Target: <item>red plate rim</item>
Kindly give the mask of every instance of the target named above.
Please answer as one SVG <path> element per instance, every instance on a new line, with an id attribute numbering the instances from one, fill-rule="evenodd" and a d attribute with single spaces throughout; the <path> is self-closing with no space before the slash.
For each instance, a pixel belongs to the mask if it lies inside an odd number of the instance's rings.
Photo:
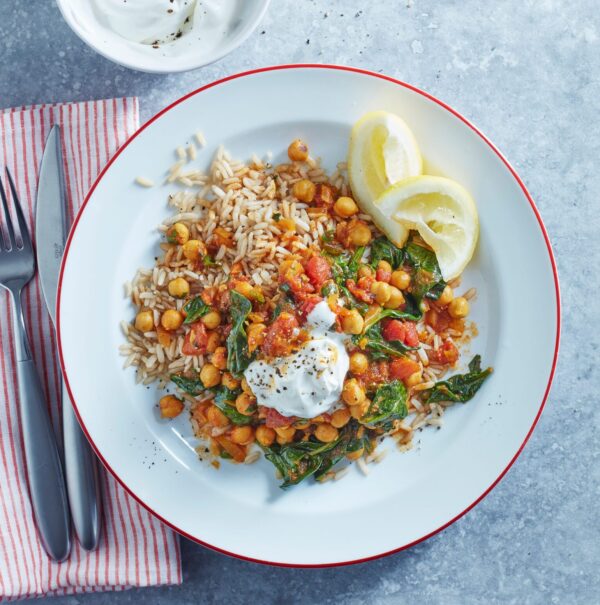
<path id="1" fill-rule="evenodd" d="M 468 512 L 487 496 L 506 474 L 523 450 L 538 422 L 548 397 L 557 364 L 561 325 L 561 307 L 559 281 L 556 264 L 549 238 L 539 212 L 525 185 L 509 162 L 488 138 L 468 120 L 458 112 L 432 95 L 412 85 L 392 77 L 360 68 L 339 65 L 319 64 L 285 64 L 254 69 L 225 77 L 203 86 L 183 96 L 159 112 L 138 129 L 119 149 L 100 173 L 88 193 L 74 220 L 66 245 L 60 271 L 57 298 L 57 337 L 60 363 L 66 387 L 77 417 L 85 434 L 98 457 L 106 468 L 126 491 L 130 495 L 142 506 L 166 525 L 188 539 L 216 551 L 239 559 L 273 566 L 297 568 L 323 568 L 349 565 L 367 562 L 405 550 L 424 541 L 447 528 Z M 289 69 L 325 69 L 351 72 L 382 79 L 411 90 L 434 102 L 458 118 L 481 138 L 499 158 L 513 176 L 529 202 L 536 218 L 546 244 L 554 279 L 557 311 L 556 324 L 556 335 L 553 360 L 546 388 L 539 409 L 523 442 L 506 467 L 489 487 L 473 502 L 459 514 L 435 530 L 412 542 L 382 553 L 359 559 L 334 563 L 310 564 L 295 564 L 257 559 L 228 551 L 207 543 L 185 532 L 159 515 L 131 490 L 110 466 L 96 446 L 83 422 L 72 393 L 64 360 L 61 336 L 61 301 L 63 277 L 74 233 L 92 195 L 106 172 L 130 143 L 151 124 L 171 109 L 189 98 L 206 90 L 232 80 L 260 73 Z"/>

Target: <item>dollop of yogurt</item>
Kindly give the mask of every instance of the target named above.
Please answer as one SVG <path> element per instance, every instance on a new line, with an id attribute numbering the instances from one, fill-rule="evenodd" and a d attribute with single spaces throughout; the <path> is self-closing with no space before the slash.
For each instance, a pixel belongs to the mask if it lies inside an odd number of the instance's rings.
<path id="1" fill-rule="evenodd" d="M 344 336 L 330 329 L 335 320 L 335 315 L 330 309 L 326 301 L 320 301 L 308 315 L 306 325 L 310 338 L 299 350 L 288 356 L 270 361 L 260 360 L 252 362 L 243 374 L 257 399 L 258 404 L 275 409 L 284 416 L 296 416 L 302 418 L 314 418 L 335 408 L 339 402 L 344 380 L 349 368 L 349 358 L 344 343 Z"/>
<path id="2" fill-rule="evenodd" d="M 129 41 L 145 44 L 162 44 L 176 39 L 192 28 L 196 4 L 196 0 L 87 0 L 91 3 L 99 21 L 105 26 Z"/>
<path id="3" fill-rule="evenodd" d="M 229 42 L 240 27 L 244 19 L 252 16 L 251 3 L 244 0 L 67 0 L 63 9 L 69 13 L 90 39 L 100 45 L 123 49 L 129 57 L 150 58 L 165 57 L 187 59 L 211 52 Z"/>

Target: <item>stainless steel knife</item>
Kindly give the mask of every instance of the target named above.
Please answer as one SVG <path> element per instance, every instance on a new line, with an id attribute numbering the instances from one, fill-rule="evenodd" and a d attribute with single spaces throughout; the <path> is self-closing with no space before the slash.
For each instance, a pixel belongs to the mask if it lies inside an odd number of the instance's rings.
<path id="1" fill-rule="evenodd" d="M 48 136 L 42 160 L 38 185 L 35 226 L 37 265 L 46 306 L 54 324 L 56 320 L 56 301 L 60 266 L 67 234 L 66 201 L 60 126 L 54 125 Z M 62 406 L 66 480 L 69 503 L 76 536 L 84 549 L 93 550 L 98 546 L 101 522 L 101 496 L 96 459 L 75 415 L 66 387 L 62 384 Z"/>

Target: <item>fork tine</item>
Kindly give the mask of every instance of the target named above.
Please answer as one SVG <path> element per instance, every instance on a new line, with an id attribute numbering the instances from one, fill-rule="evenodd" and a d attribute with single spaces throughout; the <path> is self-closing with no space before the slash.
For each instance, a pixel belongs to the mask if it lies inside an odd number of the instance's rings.
<path id="1" fill-rule="evenodd" d="M 5 167 L 6 172 L 13 199 L 13 203 L 19 226 L 22 241 L 24 247 L 31 247 L 31 239 L 27 225 L 16 189 L 15 185 L 8 167 Z"/>
<path id="2" fill-rule="evenodd" d="M 8 251 L 8 247 L 7 243 L 10 243 L 11 250 L 12 249 L 16 248 L 16 243 L 14 231 L 11 216 L 9 211 L 7 198 L 5 190 L 0 178 L 0 195 L 2 202 L 3 209 L 6 223 L 6 233 L 7 233 L 9 242 L 6 242 L 6 239 L 3 234 L 2 240 L 4 240 L 4 248 Z"/>

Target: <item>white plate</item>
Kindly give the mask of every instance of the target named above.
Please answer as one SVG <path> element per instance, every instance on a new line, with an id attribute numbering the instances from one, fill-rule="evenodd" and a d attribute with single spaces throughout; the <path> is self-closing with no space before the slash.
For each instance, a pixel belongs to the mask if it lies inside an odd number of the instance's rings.
<path id="1" fill-rule="evenodd" d="M 520 452 L 538 419 L 549 389 L 557 354 L 560 321 L 558 281 L 549 241 L 534 204 L 513 169 L 487 139 L 457 113 L 426 94 L 391 78 L 348 68 L 320 66 L 284 66 L 240 74 L 200 89 L 160 113 L 132 137 L 97 179 L 78 217 L 65 254 L 59 297 L 59 322 L 61 357 L 72 399 L 88 436 L 107 467 L 142 504 L 182 534 L 201 543 L 236 556 L 283 565 L 333 565 L 369 559 L 410 546 L 447 526 L 471 508 L 499 481 Z M 472 307 L 481 332 L 471 345 L 495 371 L 472 402 L 448 410 L 442 430 L 427 429 L 418 436 L 416 449 L 403 455 L 388 443 L 389 455 L 365 477 L 355 468 L 338 482 L 321 485 L 308 482 L 285 492 L 278 489 L 272 466 L 264 460 L 250 467 L 223 464 L 219 471 L 197 461 L 187 420 L 161 421 L 156 413 L 157 392 L 134 384 L 133 370 L 122 371 L 120 319 L 133 317 L 133 309 L 123 296 L 123 284 L 141 266 L 152 266 L 158 243 L 156 226 L 168 213 L 165 202 L 169 186 L 146 190 L 132 183 L 137 174 L 161 181 L 165 168 L 174 162 L 173 150 L 202 128 L 209 144 L 198 160 L 205 167 L 221 142 L 238 158 L 274 151 L 276 160 L 283 158 L 289 140 L 301 136 L 329 168 L 345 157 L 351 124 L 368 110 L 384 109 L 399 113 L 413 129 L 428 165 L 466 185 L 478 203 L 482 233 L 476 255 L 465 274 L 464 287 L 476 286 L 479 294 Z"/>

